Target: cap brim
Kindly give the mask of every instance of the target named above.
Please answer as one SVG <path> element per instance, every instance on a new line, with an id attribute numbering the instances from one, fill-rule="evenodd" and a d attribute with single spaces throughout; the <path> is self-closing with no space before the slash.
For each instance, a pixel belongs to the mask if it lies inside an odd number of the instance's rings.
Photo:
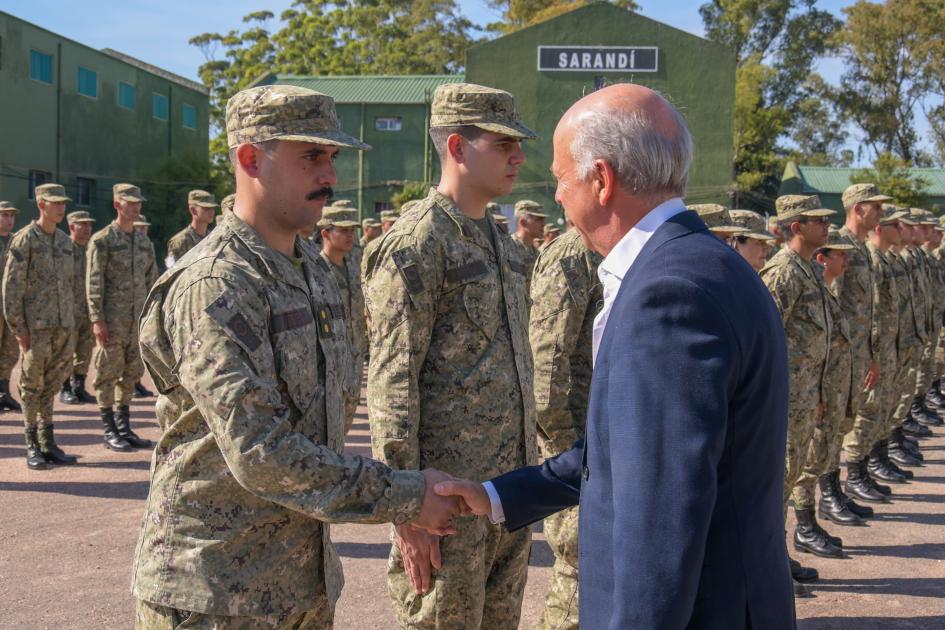
<path id="1" fill-rule="evenodd" d="M 855 249 L 853 245 L 847 244 L 829 244 L 822 247 L 822 249 L 827 249 L 841 251 L 845 251 Z"/>
<path id="2" fill-rule="evenodd" d="M 94 223 L 96 219 L 90 218 L 80 218 L 82 219 L 77 219 L 70 221 L 67 222 L 69 223 Z"/>
<path id="3" fill-rule="evenodd" d="M 875 195 L 860 201 L 861 202 L 885 202 L 892 201 L 893 197 L 885 195 Z"/>
<path id="4" fill-rule="evenodd" d="M 135 202 L 144 202 L 148 200 L 140 195 L 133 195 L 125 193 L 121 193 L 119 196 L 120 200 Z"/>
<path id="5" fill-rule="evenodd" d="M 45 195 L 41 198 L 45 201 L 53 203 L 67 203 L 72 201 L 72 199 L 66 196 L 50 195 Z"/>
<path id="6" fill-rule="evenodd" d="M 837 214 L 837 212 L 833 210 L 824 208 L 808 210 L 801 212 L 799 216 L 812 217 L 822 217 L 831 216 Z"/>
<path id="7" fill-rule="evenodd" d="M 20 210 L 13 208 L 0 208 L 0 214 L 4 213 L 19 214 Z"/>
<path id="8" fill-rule="evenodd" d="M 269 139 L 293 142 L 302 142 L 328 145 L 359 150 L 371 150 L 371 146 L 341 131 L 326 131 L 304 134 L 278 135 Z"/>
<path id="9" fill-rule="evenodd" d="M 722 226 L 717 226 L 709 227 L 709 230 L 713 232 L 721 232 L 733 234 L 743 235 L 749 232 L 748 228 L 732 225 L 724 225 Z"/>
<path id="10" fill-rule="evenodd" d="M 513 124 L 495 123 L 472 123 L 472 126 L 488 131 L 514 137 L 519 139 L 532 140 L 539 138 L 538 134 L 522 123 L 518 122 Z"/>
<path id="11" fill-rule="evenodd" d="M 214 208 L 219 207 L 219 203 L 203 202 L 196 201 L 191 204 L 196 205 L 203 207 L 207 207 Z"/>
<path id="12" fill-rule="evenodd" d="M 772 234 L 765 232 L 747 232 L 749 233 L 739 235 L 756 240 L 773 241 L 778 239 Z"/>
<path id="13" fill-rule="evenodd" d="M 331 221 L 333 222 L 324 223 L 320 222 L 319 225 L 320 228 L 327 227 L 354 228 L 361 226 L 357 222 L 349 221 Z"/>
<path id="14" fill-rule="evenodd" d="M 917 222 L 911 220 L 911 219 L 904 217 L 901 218 L 897 220 L 902 223 L 910 226 L 914 226 L 918 225 Z"/>

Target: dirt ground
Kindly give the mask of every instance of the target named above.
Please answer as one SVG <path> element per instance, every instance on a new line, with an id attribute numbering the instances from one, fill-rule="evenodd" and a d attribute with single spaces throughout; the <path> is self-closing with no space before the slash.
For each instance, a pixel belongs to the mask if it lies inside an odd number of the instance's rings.
<path id="1" fill-rule="evenodd" d="M 29 471 L 25 464 L 21 417 L 12 413 L 0 414 L 0 628 L 131 629 L 134 603 L 129 591 L 132 557 L 148 489 L 149 452 L 115 453 L 102 447 L 102 433 L 95 406 L 66 406 L 56 402 L 56 429 L 61 447 L 80 458 L 78 465 L 39 472 Z M 801 630 L 853 629 L 858 630 L 945 629 L 945 437 L 937 436 L 923 443 L 927 466 L 917 470 L 914 482 L 894 488 L 895 502 L 877 509 L 878 516 L 865 528 L 829 526 L 830 532 L 843 537 L 847 558 L 833 561 L 794 553 L 799 560 L 820 570 L 821 580 L 814 588 L 815 597 L 796 603 Z M 346 586 L 336 609 L 336 629 L 396 628 L 384 581 L 390 534 L 386 526 L 333 526 L 333 538 L 344 563 Z M 540 532 L 535 533 L 521 628 L 536 628 L 554 556 Z M 154 399 L 135 400 L 132 410 L 136 430 L 145 438 L 159 437 L 153 413 Z M 369 454 L 370 438 L 363 407 L 346 444 L 353 453 Z"/>

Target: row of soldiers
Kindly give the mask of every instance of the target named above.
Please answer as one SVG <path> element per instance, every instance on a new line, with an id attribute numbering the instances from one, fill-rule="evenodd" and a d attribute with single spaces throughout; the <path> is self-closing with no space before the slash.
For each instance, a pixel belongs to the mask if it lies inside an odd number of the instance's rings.
<path id="1" fill-rule="evenodd" d="M 840 230 L 829 226 L 834 211 L 823 207 L 816 195 L 783 195 L 776 200 L 776 214 L 768 224 L 756 213 L 709 204 L 694 206 L 714 233 L 735 248 L 761 275 L 781 313 L 787 337 L 791 383 L 784 493 L 785 511 L 792 500 L 797 521 L 792 540 L 795 550 L 829 558 L 843 558 L 842 539 L 825 531 L 817 516 L 839 525 L 859 526 L 875 515 L 873 509 L 857 502 L 887 504 L 893 492 L 885 483 L 902 484 L 915 475 L 909 468 L 923 465 L 918 440 L 932 434 L 929 427 L 943 424 L 939 412 L 944 402 L 941 377 L 945 374 L 945 339 L 941 331 L 945 309 L 945 221 L 922 209 L 897 207 L 871 183 L 850 185 L 841 196 L 847 219 Z M 817 580 L 817 572 L 791 560 L 796 596 L 810 595 L 803 582 Z M 840 452 L 845 455 L 846 481 L 840 484 Z M 815 507 L 816 487 L 821 498 Z"/>

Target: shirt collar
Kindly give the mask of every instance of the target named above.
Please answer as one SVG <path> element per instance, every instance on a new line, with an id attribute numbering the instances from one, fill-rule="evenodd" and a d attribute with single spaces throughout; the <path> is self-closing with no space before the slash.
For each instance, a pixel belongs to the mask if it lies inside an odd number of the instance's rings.
<path id="1" fill-rule="evenodd" d="M 677 197 L 668 200 L 657 206 L 650 211 L 632 228 L 625 234 L 613 249 L 604 259 L 600 265 L 598 274 L 603 282 L 606 274 L 622 280 L 648 240 L 657 229 L 670 218 L 686 210 L 684 203 L 682 198 Z"/>

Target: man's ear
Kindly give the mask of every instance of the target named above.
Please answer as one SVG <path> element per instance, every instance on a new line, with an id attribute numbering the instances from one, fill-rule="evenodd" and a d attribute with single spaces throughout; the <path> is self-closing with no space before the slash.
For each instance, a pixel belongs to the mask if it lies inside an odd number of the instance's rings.
<path id="1" fill-rule="evenodd" d="M 618 183 L 616 173 L 611 165 L 607 161 L 600 159 L 594 160 L 594 167 L 588 176 L 591 180 L 592 188 L 600 206 L 604 206 L 608 205 L 616 190 Z"/>
<path id="2" fill-rule="evenodd" d="M 465 162 L 465 148 L 462 135 L 455 133 L 449 135 L 446 142 L 447 152 L 456 163 L 461 164 Z"/>
<path id="3" fill-rule="evenodd" d="M 257 147 L 251 144 L 248 143 L 239 145 L 236 151 L 237 162 L 242 170 L 248 175 L 253 178 L 258 178 L 260 168 L 259 163 L 262 151 Z"/>

